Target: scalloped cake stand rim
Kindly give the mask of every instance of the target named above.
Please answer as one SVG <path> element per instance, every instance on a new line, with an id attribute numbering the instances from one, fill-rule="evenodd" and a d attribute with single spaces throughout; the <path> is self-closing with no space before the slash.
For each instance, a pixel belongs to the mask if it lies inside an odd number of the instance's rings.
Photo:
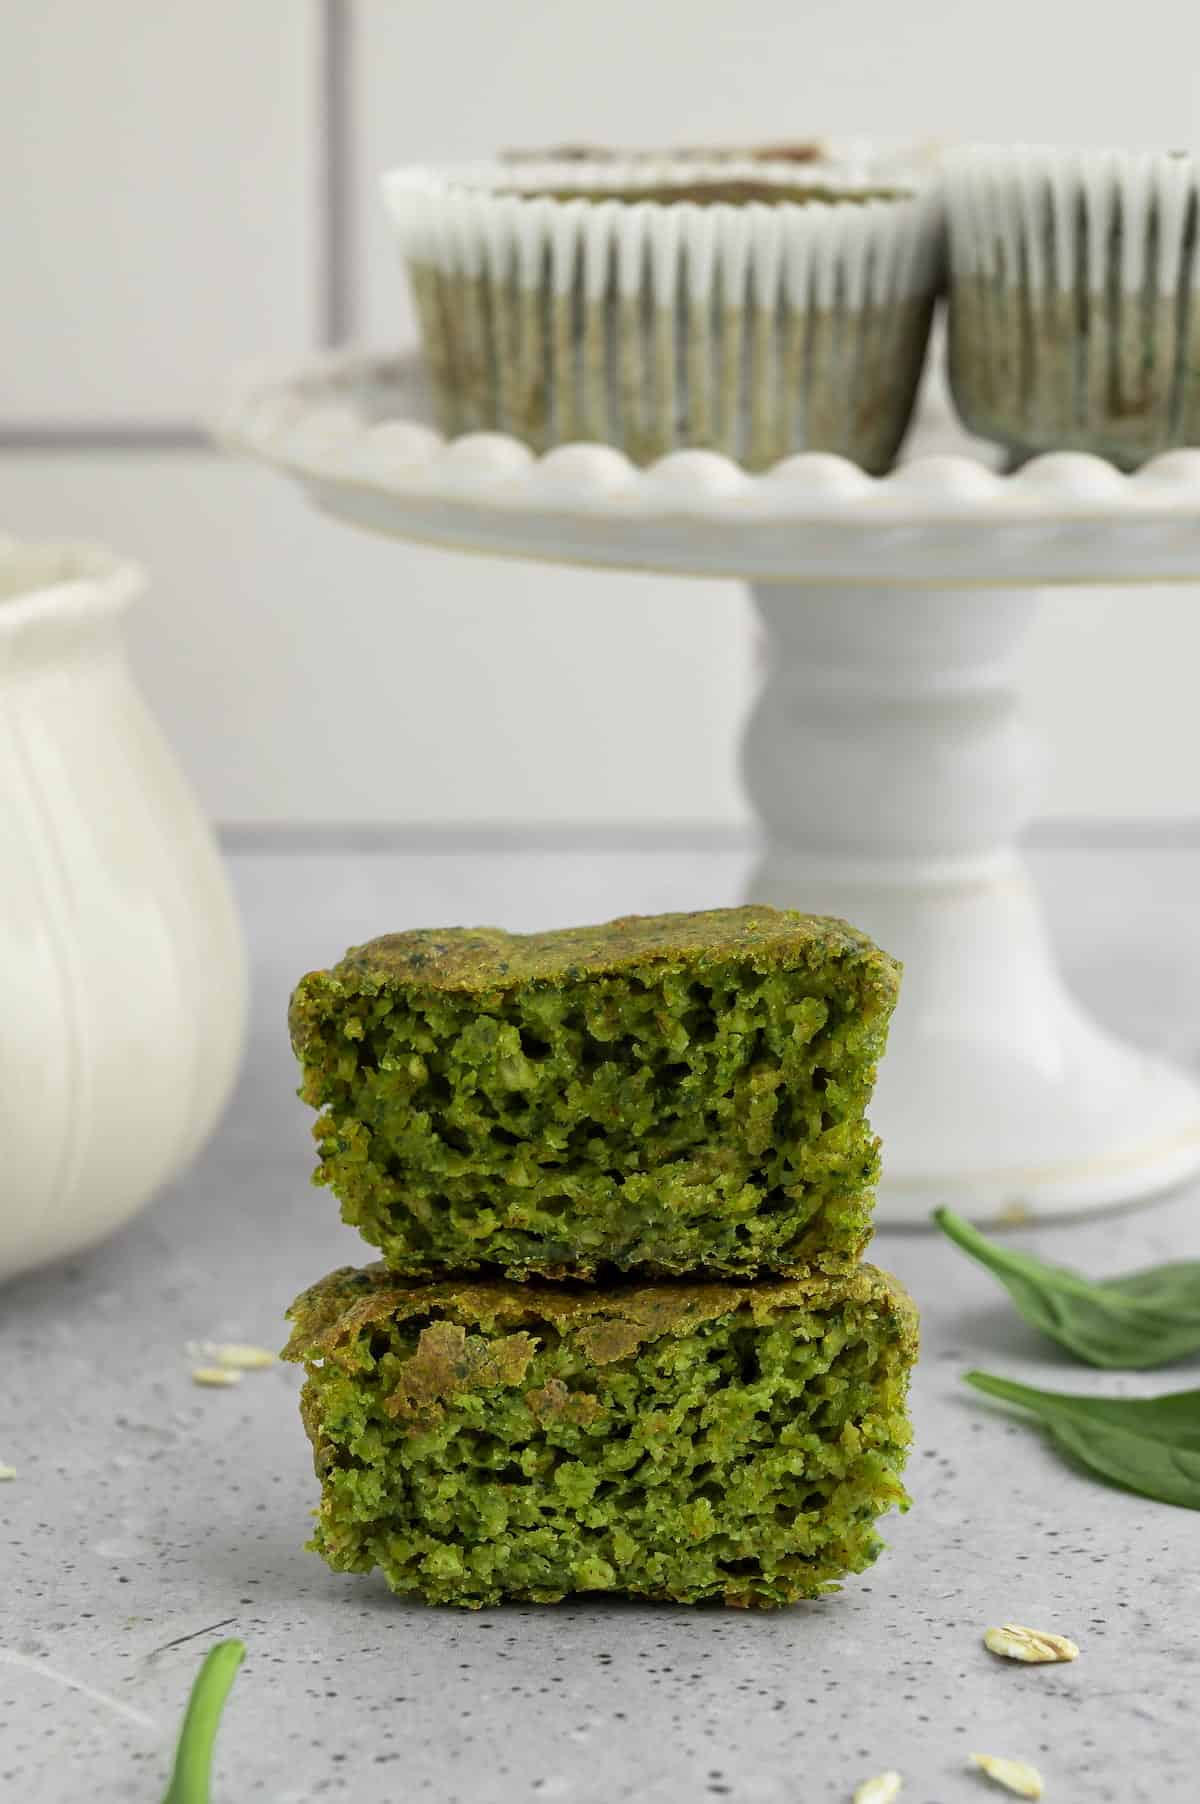
<path id="1" fill-rule="evenodd" d="M 573 443 L 539 455 L 508 434 L 484 431 L 447 439 L 430 424 L 431 399 L 419 356 L 352 351 L 322 356 L 285 375 L 246 380 L 214 430 L 222 443 L 299 479 L 322 508 L 375 532 L 493 554 L 763 580 L 867 581 L 985 585 L 1193 580 L 1200 576 L 1200 448 L 1164 452 L 1127 476 L 1099 457 L 1071 452 L 1043 454 L 1008 476 L 988 467 L 987 454 L 942 412 L 927 408 L 911 435 L 908 457 L 886 476 L 872 477 L 844 458 L 822 453 L 794 454 L 763 474 L 751 474 L 717 451 L 683 450 L 640 468 L 612 446 Z"/>

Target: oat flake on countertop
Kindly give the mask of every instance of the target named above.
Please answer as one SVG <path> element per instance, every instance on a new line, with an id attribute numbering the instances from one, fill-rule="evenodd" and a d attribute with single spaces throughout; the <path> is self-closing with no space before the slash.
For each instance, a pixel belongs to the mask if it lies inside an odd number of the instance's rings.
<path id="1" fill-rule="evenodd" d="M 228 1387 L 241 1383 L 241 1375 L 239 1371 L 220 1366 L 201 1366 L 193 1369 L 191 1375 L 193 1383 L 207 1387 Z"/>
<path id="2" fill-rule="evenodd" d="M 983 1636 L 985 1645 L 992 1653 L 1013 1660 L 1029 1663 L 1048 1663 L 1073 1661 L 1079 1656 L 1079 1646 L 1068 1637 L 1009 1623 L 997 1627 L 989 1628 Z"/>
<path id="3" fill-rule="evenodd" d="M 1038 1770 L 1028 1763 L 1003 1757 L 974 1753 L 970 1755 L 970 1760 L 991 1779 L 1019 1797 L 1038 1801 L 1043 1795 L 1043 1782 Z"/>
<path id="4" fill-rule="evenodd" d="M 853 1804 L 894 1804 L 898 1798 L 903 1784 L 901 1775 L 896 1770 L 888 1770 L 865 1781 L 854 1791 Z"/>
<path id="5" fill-rule="evenodd" d="M 248 1343 L 205 1343 L 202 1349 L 204 1355 L 211 1358 L 221 1367 L 239 1371 L 265 1369 L 277 1363 L 277 1355 L 268 1348 Z"/>

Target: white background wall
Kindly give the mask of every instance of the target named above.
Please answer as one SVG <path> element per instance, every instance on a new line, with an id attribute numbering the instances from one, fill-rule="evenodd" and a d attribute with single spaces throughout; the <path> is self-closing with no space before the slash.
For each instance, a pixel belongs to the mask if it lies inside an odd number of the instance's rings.
<path id="1" fill-rule="evenodd" d="M 1191 0 L 1148 0 L 1121 13 L 1088 0 L 907 0 L 280 0 L 44 0 L 0 7 L 0 165 L 5 171 L 0 283 L 0 526 L 29 535 L 101 537 L 145 560 L 155 586 L 130 628 L 135 658 L 151 698 L 211 811 L 224 822 L 736 822 L 746 817 L 733 763 L 738 726 L 753 690 L 753 626 L 735 586 L 507 565 L 362 539 L 314 516 L 275 478 L 206 453 L 190 428 L 240 361 L 283 358 L 350 335 L 386 345 L 412 337 L 412 319 L 376 196 L 376 173 L 394 161 L 484 154 L 498 145 L 580 138 L 648 143 L 858 133 L 1200 144 L 1200 11 Z M 1074 593 L 1054 599 L 1028 656 L 1028 705 L 1053 742 L 1052 816 L 1165 819 L 1200 815 L 1200 593 L 1190 590 Z"/>

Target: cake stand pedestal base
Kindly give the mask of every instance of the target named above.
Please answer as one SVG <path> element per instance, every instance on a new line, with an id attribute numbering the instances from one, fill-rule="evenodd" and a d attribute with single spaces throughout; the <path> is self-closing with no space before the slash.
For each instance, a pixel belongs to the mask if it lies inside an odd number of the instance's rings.
<path id="1" fill-rule="evenodd" d="M 745 779 L 771 838 L 749 886 L 749 900 L 847 917 L 905 963 L 904 984 L 870 1115 L 887 1148 L 879 1218 L 889 1224 L 922 1222 L 942 1203 L 986 1222 L 1063 1215 L 1147 1197 L 1190 1176 L 1200 1161 L 1200 1089 L 1183 1073 L 1118 1041 L 1078 1008 L 1059 976 L 1039 909 L 1013 842 L 1036 801 L 1037 748 L 1020 718 L 1014 684 L 1014 656 L 1039 600 L 1037 590 L 851 588 L 774 584 L 754 590 L 767 630 L 767 677 L 746 738 Z"/>
<path id="2" fill-rule="evenodd" d="M 749 886 L 749 899 L 837 914 L 855 922 L 906 963 L 901 997 L 870 1113 L 887 1149 L 878 1216 L 882 1225 L 924 1224 L 934 1206 L 948 1205 L 982 1223 L 1016 1223 L 1145 1199 L 1189 1178 L 1200 1164 L 1200 1093 L 1186 1074 L 1117 1040 L 1080 1010 L 1058 976 L 1034 895 L 1017 859 L 974 884 L 921 887 L 823 868 L 801 855 L 775 851 L 764 856 Z"/>

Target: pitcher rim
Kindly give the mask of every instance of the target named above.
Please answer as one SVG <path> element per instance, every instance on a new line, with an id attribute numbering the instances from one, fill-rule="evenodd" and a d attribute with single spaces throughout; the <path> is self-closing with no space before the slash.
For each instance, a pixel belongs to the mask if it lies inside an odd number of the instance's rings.
<path id="1" fill-rule="evenodd" d="M 146 580 L 140 565 L 100 544 L 80 541 L 23 539 L 0 534 L 0 636 L 44 622 L 50 624 L 72 617 L 79 619 L 119 613 L 144 589 Z"/>

